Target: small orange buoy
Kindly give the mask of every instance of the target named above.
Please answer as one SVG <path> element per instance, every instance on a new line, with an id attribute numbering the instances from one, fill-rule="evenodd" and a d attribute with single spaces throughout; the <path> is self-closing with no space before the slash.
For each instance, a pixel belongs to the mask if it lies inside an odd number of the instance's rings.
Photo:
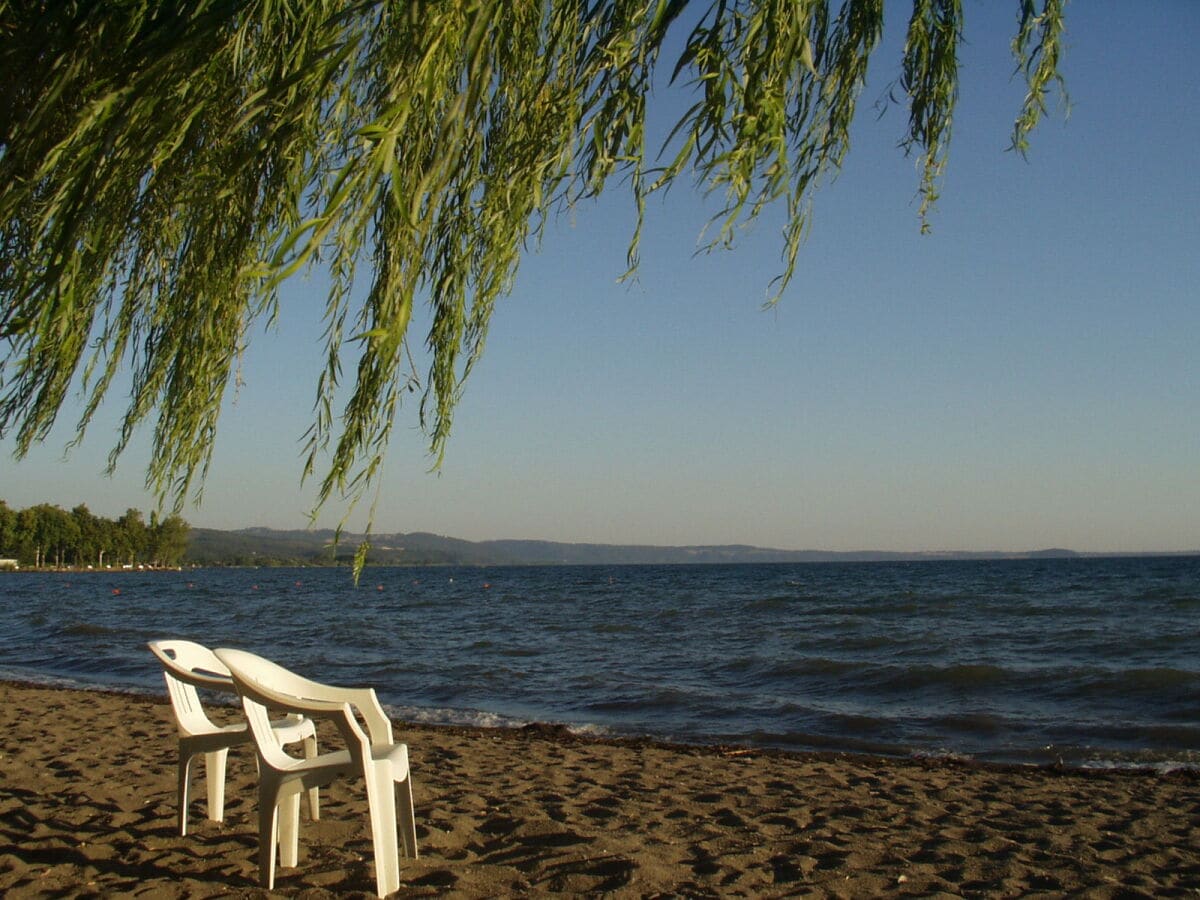
<path id="1" fill-rule="evenodd" d="M 378 584 L 380 585 L 377 585 L 377 591 L 383 591 L 383 589 L 384 589 L 382 584 Z"/>
<path id="2" fill-rule="evenodd" d="M 113 589 L 112 590 L 112 594 L 115 595 L 119 595 L 121 592 L 119 588 L 115 588 Z"/>

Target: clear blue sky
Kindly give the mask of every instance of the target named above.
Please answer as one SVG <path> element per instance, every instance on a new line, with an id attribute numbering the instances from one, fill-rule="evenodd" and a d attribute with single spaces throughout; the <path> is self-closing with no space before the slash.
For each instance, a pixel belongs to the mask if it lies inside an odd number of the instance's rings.
<path id="1" fill-rule="evenodd" d="M 692 258 L 707 213 L 681 186 L 651 207 L 638 282 L 619 285 L 632 211 L 620 189 L 561 223 L 523 264 L 515 292 L 497 308 L 485 357 L 466 389 L 441 475 L 431 475 L 413 405 L 402 411 L 376 511 L 376 531 L 431 531 L 469 539 L 516 538 L 671 545 L 736 542 L 791 549 L 1016 550 L 1061 546 L 1090 551 L 1200 549 L 1200 72 L 1200 3 L 1075 2 L 1068 7 L 1069 44 L 1063 67 L 1073 105 L 1067 119 L 1056 109 L 1035 134 L 1029 160 L 1004 151 L 1022 94 L 1008 53 L 1017 3 L 968 0 L 961 97 L 943 195 L 926 237 L 918 232 L 915 165 L 896 149 L 905 111 L 896 107 L 877 120 L 871 104 L 894 76 L 900 49 L 895 32 L 874 62 L 846 169 L 816 197 L 814 226 L 792 285 L 776 309 L 762 311 L 768 281 L 780 271 L 778 218 L 766 218 L 744 235 L 738 250 Z M 245 384 L 224 415 L 203 504 L 184 513 L 196 525 L 304 527 L 314 491 L 299 488 L 301 435 L 307 426 L 319 363 L 320 280 L 288 287 L 279 331 L 257 336 L 244 363 Z M 111 480 L 101 475 L 117 410 L 111 408 L 65 460 L 73 417 L 20 464 L 0 444 L 0 496 L 17 508 L 45 501 L 110 515 L 154 504 L 142 487 L 146 441 L 132 448 Z M 664 122 L 681 99 L 659 93 Z M 318 524 L 335 525 L 342 510 L 334 504 Z M 366 523 L 365 506 L 347 522 L 352 531 Z"/>

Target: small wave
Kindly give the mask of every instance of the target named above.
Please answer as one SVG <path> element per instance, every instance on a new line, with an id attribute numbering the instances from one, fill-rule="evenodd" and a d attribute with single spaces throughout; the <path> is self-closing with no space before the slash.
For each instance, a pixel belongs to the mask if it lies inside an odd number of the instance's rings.
<path id="1" fill-rule="evenodd" d="M 496 655 L 511 658 L 529 658 L 541 656 L 544 651 L 538 648 L 518 647 L 513 648 L 505 648 L 496 651 Z"/>
<path id="2" fill-rule="evenodd" d="M 1139 747 L 1133 748 L 1102 747 L 1087 745 L 1049 745 L 1030 755 L 1035 762 L 1050 763 L 1084 769 L 1119 770 L 1150 770 L 1162 774 L 1174 771 L 1200 771 L 1200 751 L 1182 748 L 1150 749 Z"/>
<path id="3" fill-rule="evenodd" d="M 95 691 L 143 696 L 163 696 L 161 679 L 154 687 L 142 684 L 119 682 L 108 679 L 88 679 L 57 674 L 42 670 L 30 669 L 17 666 L 0 666 L 0 680 L 28 683 L 33 685 L 82 691 Z"/>
<path id="4" fill-rule="evenodd" d="M 1200 771 L 1200 761 L 1187 759 L 1144 760 L 1137 759 L 1129 761 L 1085 760 L 1078 764 L 1080 768 L 1092 770 L 1098 769 L 1105 770 L 1148 770 L 1159 775 L 1165 775 L 1175 772 L 1189 772 Z"/>
<path id="5" fill-rule="evenodd" d="M 867 666 L 863 662 L 842 660 L 822 657 L 810 657 L 778 664 L 771 667 L 765 673 L 766 677 L 773 679 L 786 679 L 798 677 L 808 678 L 814 676 L 840 676 L 863 671 Z"/>
<path id="6" fill-rule="evenodd" d="M 1200 672 L 1167 667 L 1154 667 L 1123 669 L 1113 669 L 1090 667 L 1073 670 L 1073 690 L 1081 694 L 1100 696 L 1127 695 L 1131 692 L 1152 695 L 1177 695 L 1183 692 L 1200 690 Z"/>
<path id="7" fill-rule="evenodd" d="M 773 596 L 762 598 L 749 602 L 746 606 L 747 610 L 760 612 L 767 611 L 780 610 L 802 601 L 802 598 L 798 598 L 794 596 L 783 595 L 781 596 Z"/>
<path id="8" fill-rule="evenodd" d="M 124 633 L 124 629 L 116 629 L 101 625 L 89 623 L 76 623 L 62 627 L 59 633 L 63 635 L 72 636 L 93 636 L 109 634 L 120 634 Z"/>
<path id="9" fill-rule="evenodd" d="M 1160 689 L 1170 689 L 1189 688 L 1200 685 L 1200 673 L 1163 667 L 1133 669 L 1120 674 L 1120 680 L 1131 683 L 1139 688 Z"/>
<path id="10" fill-rule="evenodd" d="M 939 687 L 976 689 L 999 685 L 1011 679 L 1014 674 L 1011 670 L 991 664 L 970 663 L 947 666 L 930 666 L 892 667 L 891 677 L 884 680 L 891 690 L 907 690 Z"/>
<path id="11" fill-rule="evenodd" d="M 742 673 L 755 670 L 762 662 L 759 657 L 751 656 L 741 656 L 732 658 L 726 660 L 717 667 L 717 671 L 732 673 Z"/>
<path id="12" fill-rule="evenodd" d="M 631 623 L 617 622 L 601 622 L 593 625 L 591 629 L 592 633 L 601 634 L 613 634 L 636 633 L 641 631 L 641 628 Z"/>
<path id="13" fill-rule="evenodd" d="M 402 705 L 385 705 L 385 711 L 395 720 L 418 724 L 489 728 L 516 728 L 529 724 L 529 720 L 518 718 L 484 710 L 443 707 L 421 707 Z"/>
<path id="14" fill-rule="evenodd" d="M 586 737 L 605 737 L 613 734 L 612 729 L 602 725 L 591 723 L 583 724 L 569 724 L 566 726 L 571 733 Z"/>
<path id="15" fill-rule="evenodd" d="M 660 686 L 647 686 L 643 689 L 636 689 L 624 693 L 598 698 L 590 702 L 581 704 L 581 708 L 591 711 L 609 714 L 616 713 L 646 713 L 659 714 L 666 710 L 678 710 L 691 711 L 701 708 L 705 701 L 705 697 L 696 691 L 679 688 Z"/>
<path id="16" fill-rule="evenodd" d="M 993 713 L 978 711 L 948 715 L 935 718 L 930 720 L 939 727 L 950 731 L 974 735 L 993 736 L 1001 734 L 1013 728 L 1013 723 L 1006 717 Z"/>
<path id="17" fill-rule="evenodd" d="M 1168 585 L 1169 586 L 1158 586 L 1148 588 L 1138 593 L 1133 599 L 1137 602 L 1172 601 L 1176 600 L 1178 591 L 1176 587 Z M 1186 600 L 1187 598 L 1177 598 Z"/>
<path id="18" fill-rule="evenodd" d="M 1077 730 L 1091 736 L 1094 742 L 1143 750 L 1157 749 L 1153 752 L 1159 752 L 1166 748 L 1194 748 L 1200 745 L 1200 726 L 1191 723 L 1171 724 L 1126 721 L 1117 723 L 1086 722 Z M 1188 752 L 1200 753 L 1199 749 Z"/>
<path id="19" fill-rule="evenodd" d="M 911 600 L 873 600 L 830 604 L 827 598 L 820 598 L 821 602 L 804 610 L 809 617 L 833 620 L 850 620 L 879 619 L 929 613 L 931 607 L 927 602 Z"/>
<path id="20" fill-rule="evenodd" d="M 913 755 L 913 749 L 907 745 L 869 738 L 860 738 L 841 732 L 833 734 L 824 734 L 816 732 L 792 731 L 781 732 L 756 731 L 730 739 L 758 746 L 788 750 L 817 751 L 831 750 L 880 756 L 904 757 Z M 864 729 L 863 733 L 870 733 L 870 729 Z"/>

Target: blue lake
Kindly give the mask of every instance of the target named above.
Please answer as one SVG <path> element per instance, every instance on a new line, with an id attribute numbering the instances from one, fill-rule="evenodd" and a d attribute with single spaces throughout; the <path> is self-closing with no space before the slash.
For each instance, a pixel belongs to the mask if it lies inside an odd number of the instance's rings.
<path id="1" fill-rule="evenodd" d="M 161 676 L 144 642 L 157 637 L 185 637 L 210 645 L 249 648 L 321 681 L 373 685 L 400 720 L 495 726 L 545 720 L 596 733 L 766 746 L 1080 765 L 1200 767 L 1200 557 L 1160 557 L 764 565 L 444 568 L 368 568 L 357 588 L 345 569 L 202 569 L 180 572 L 0 573 L 0 600 L 6 625 L 0 638 L 0 677 L 162 692 Z"/>

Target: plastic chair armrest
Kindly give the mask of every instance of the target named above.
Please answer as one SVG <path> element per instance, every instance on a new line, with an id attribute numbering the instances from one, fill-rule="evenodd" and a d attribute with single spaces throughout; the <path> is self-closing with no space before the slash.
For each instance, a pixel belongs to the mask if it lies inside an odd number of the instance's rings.
<path id="1" fill-rule="evenodd" d="M 319 718 L 336 718 L 346 707 L 347 703 L 324 699 L 303 697 L 276 691 L 258 682 L 251 684 L 243 682 L 241 686 L 243 691 L 259 702 L 273 709 L 286 713 Z"/>
<path id="2" fill-rule="evenodd" d="M 367 727 L 370 737 L 371 743 L 375 745 L 391 745 L 393 741 L 392 725 L 381 705 L 373 688 L 366 688 L 358 692 L 360 698 L 355 705 Z"/>
<path id="3" fill-rule="evenodd" d="M 328 685 L 304 679 L 305 693 L 316 699 L 330 702 L 351 704 L 359 713 L 366 724 L 372 744 L 389 744 L 393 743 L 391 723 L 381 705 L 373 688 L 357 688 Z"/>
<path id="4" fill-rule="evenodd" d="M 174 677 L 197 686 L 230 693 L 236 693 L 236 688 L 231 678 L 226 676 L 212 675 L 196 671 L 187 671 L 176 668 L 172 673 Z"/>
<path id="5" fill-rule="evenodd" d="M 320 719 L 332 720 L 337 726 L 347 744 L 353 750 L 357 744 L 360 754 L 369 754 L 370 740 L 357 721 L 351 703 L 302 697 L 276 691 L 260 683 L 249 684 L 241 682 L 242 693 L 272 709 L 291 714 L 299 714 L 315 720 Z"/>

